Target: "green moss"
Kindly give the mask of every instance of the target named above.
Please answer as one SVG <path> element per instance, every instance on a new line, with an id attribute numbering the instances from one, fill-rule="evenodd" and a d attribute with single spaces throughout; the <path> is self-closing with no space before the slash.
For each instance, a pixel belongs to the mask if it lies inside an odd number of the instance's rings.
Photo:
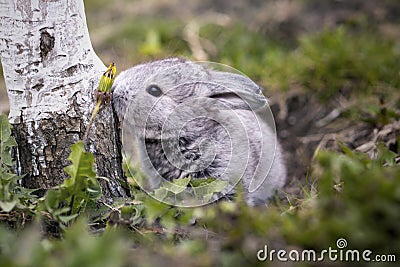
<path id="1" fill-rule="evenodd" d="M 397 71 L 400 67 L 400 63 L 396 59 L 400 54 L 400 50 L 397 44 L 380 36 L 367 33 L 353 33 L 342 27 L 332 30 L 328 30 L 316 35 L 301 37 L 299 43 L 299 51 L 295 58 L 303 63 L 301 70 L 297 74 L 297 78 L 298 82 L 310 90 L 314 90 L 324 99 L 328 99 L 339 91 L 344 91 L 349 90 L 354 93 L 368 94 L 379 89 L 381 87 L 387 86 L 398 88 L 400 84 Z"/>
<path id="2" fill-rule="evenodd" d="M 190 55 L 189 49 L 186 42 L 182 38 L 182 28 L 185 26 L 177 20 L 168 20 L 166 21 L 161 18 L 150 18 L 146 17 L 142 18 L 138 17 L 139 18 L 129 19 L 123 22 L 120 27 L 114 28 L 107 36 L 98 48 L 105 51 L 110 50 L 117 54 L 117 58 L 123 59 L 129 62 L 137 62 L 153 60 L 157 58 L 160 58 L 176 56 L 184 56 L 189 57 Z"/>
<path id="3" fill-rule="evenodd" d="M 399 44 L 378 34 L 365 32 L 353 32 L 343 27 L 330 30 L 326 30 L 316 34 L 301 35 L 298 39 L 298 44 L 294 47 L 290 47 L 266 37 L 256 31 L 252 31 L 240 24 L 227 27 L 208 25 L 202 28 L 201 36 L 212 41 L 216 46 L 218 53 L 212 59 L 232 66 L 240 70 L 266 87 L 275 89 L 288 90 L 293 87 L 300 88 L 316 94 L 323 100 L 327 100 L 338 93 L 351 94 L 366 94 L 399 88 L 398 70 L 400 69 L 400 63 L 397 59 L 400 55 Z"/>

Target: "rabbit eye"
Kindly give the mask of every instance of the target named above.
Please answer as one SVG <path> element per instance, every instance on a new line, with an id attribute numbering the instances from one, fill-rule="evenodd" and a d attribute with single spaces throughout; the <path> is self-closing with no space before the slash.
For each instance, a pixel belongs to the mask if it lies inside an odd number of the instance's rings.
<path id="1" fill-rule="evenodd" d="M 156 85 L 151 85 L 147 87 L 146 90 L 150 95 L 157 97 L 159 97 L 162 93 L 161 89 Z"/>

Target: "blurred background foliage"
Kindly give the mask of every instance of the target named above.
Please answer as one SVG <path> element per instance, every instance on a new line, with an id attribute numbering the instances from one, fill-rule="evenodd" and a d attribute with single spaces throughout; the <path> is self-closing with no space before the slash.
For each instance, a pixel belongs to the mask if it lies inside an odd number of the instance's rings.
<path id="1" fill-rule="evenodd" d="M 3 196 L 18 196 L 18 203 L 12 211 L 0 211 L 0 266 L 282 266 L 279 262 L 259 262 L 255 254 L 266 245 L 272 249 L 313 249 L 320 251 L 329 247 L 336 249 L 336 239 L 345 238 L 349 249 L 371 249 L 374 254 L 394 254 L 400 261 L 400 169 L 399 165 L 400 107 L 400 16 L 400 2 L 395 0 L 354 0 L 350 1 L 286 0 L 267 1 L 259 0 L 217 1 L 143 0 L 86 0 L 85 4 L 89 30 L 94 48 L 105 64 L 115 61 L 119 71 L 140 63 L 166 57 L 181 56 L 196 60 L 210 60 L 230 65 L 243 72 L 262 86 L 276 117 L 278 135 L 287 154 L 289 177 L 288 185 L 268 207 L 249 208 L 245 206 L 240 196 L 233 202 L 223 202 L 196 209 L 178 209 L 153 201 L 136 187 L 133 179 L 129 178 L 134 200 L 116 200 L 113 206 L 88 203 L 85 212 L 71 215 L 74 221 L 63 230 L 58 228 L 57 216 L 39 209 L 38 199 L 31 199 L 31 192 L 24 192 L 14 180 L 7 180 L 9 169 L 1 173 Z M 343 266 L 353 263 L 325 261 L 316 263 L 288 262 L 287 266 Z M 8 113 L 5 86 L 3 80 L 0 84 L 0 113 Z M 359 262 L 360 266 L 389 266 L 390 263 L 371 263 Z"/>

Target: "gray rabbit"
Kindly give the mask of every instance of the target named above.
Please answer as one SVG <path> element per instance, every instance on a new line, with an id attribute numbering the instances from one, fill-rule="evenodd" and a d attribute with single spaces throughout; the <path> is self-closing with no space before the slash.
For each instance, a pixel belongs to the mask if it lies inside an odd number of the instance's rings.
<path id="1" fill-rule="evenodd" d="M 258 85 L 243 75 L 211 69 L 205 65 L 178 58 L 170 58 L 135 66 L 118 75 L 113 86 L 113 106 L 124 129 L 132 130 L 135 137 L 138 141 L 136 144 L 141 168 L 148 177 L 152 188 L 158 188 L 163 179 L 170 180 L 189 176 L 193 179 L 211 177 L 228 182 L 221 194 L 232 194 L 237 183 L 241 180 L 244 189 L 247 205 L 258 205 L 266 203 L 276 190 L 285 185 L 286 173 L 280 147 L 276 139 L 272 116 L 264 116 L 270 114 L 267 102 Z"/>

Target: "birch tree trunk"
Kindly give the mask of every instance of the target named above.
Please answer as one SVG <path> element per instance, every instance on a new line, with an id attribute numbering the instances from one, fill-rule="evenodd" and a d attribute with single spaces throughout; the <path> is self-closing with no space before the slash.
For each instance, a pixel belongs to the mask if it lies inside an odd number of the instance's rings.
<path id="1" fill-rule="evenodd" d="M 69 164 L 67 158 L 70 152 L 70 146 L 82 138 L 94 107 L 93 92 L 96 88 L 100 77 L 106 68 L 93 51 L 87 28 L 83 0 L 0 0 L 0 52 L 10 104 L 9 118 L 14 127 L 14 133 L 18 143 L 17 160 L 18 172 L 27 175 L 22 181 L 27 187 L 46 189 L 61 183 L 66 177 L 63 168 Z M 102 181 L 103 193 L 107 199 L 128 195 L 120 182 L 123 177 L 121 166 L 121 158 L 118 146 L 118 137 L 115 131 L 115 120 L 111 107 L 104 107 L 99 113 L 92 127 L 88 142 L 87 149 L 95 155 L 95 165 L 98 176 L 109 177 L 109 182 Z"/>

